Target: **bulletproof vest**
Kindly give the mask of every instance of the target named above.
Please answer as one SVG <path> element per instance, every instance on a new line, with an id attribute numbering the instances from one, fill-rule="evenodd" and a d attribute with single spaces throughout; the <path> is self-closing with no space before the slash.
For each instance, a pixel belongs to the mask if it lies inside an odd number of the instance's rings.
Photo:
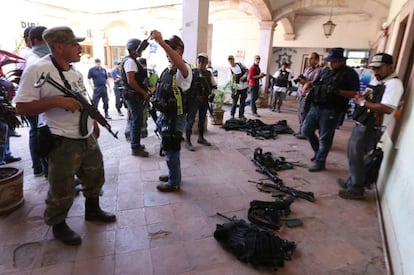
<path id="1" fill-rule="evenodd" d="M 193 76 L 191 85 L 190 89 L 187 93 L 189 99 L 194 98 L 197 96 L 203 96 L 207 97 L 210 93 L 211 89 L 210 85 L 211 73 L 209 70 L 202 71 L 197 68 L 193 68 L 192 70 Z"/>
<path id="2" fill-rule="evenodd" d="M 348 69 L 352 70 L 354 69 L 345 66 L 338 70 L 332 70 L 326 69 L 322 71 L 318 76 L 314 82 L 310 92 L 312 103 L 312 105 L 335 110 L 338 112 L 345 112 L 348 104 L 348 99 L 339 95 L 339 91 L 343 83 L 345 74 Z"/>
<path id="3" fill-rule="evenodd" d="M 383 119 L 383 114 L 373 112 L 369 109 L 364 106 L 357 105 L 355 109 L 353 115 L 353 119 L 367 126 L 381 126 Z M 376 103 L 380 103 L 382 99 L 385 89 L 385 84 L 380 84 L 376 86 L 368 85 L 366 91 L 367 94 L 365 99 L 370 102 Z"/>
<path id="4" fill-rule="evenodd" d="M 276 78 L 275 85 L 279 87 L 287 87 L 288 85 L 288 80 L 289 72 L 285 70 L 280 70 L 280 73 L 278 77 Z"/>
<path id="5" fill-rule="evenodd" d="M 150 99 L 154 105 L 156 109 L 163 113 L 168 117 L 174 117 L 178 115 L 186 114 L 186 97 L 180 88 L 176 85 L 176 77 L 177 69 L 174 65 L 173 67 L 165 69 L 157 81 L 154 96 Z"/>
<path id="6" fill-rule="evenodd" d="M 133 88 L 128 85 L 127 76 L 124 67 L 125 61 L 126 63 L 127 58 L 130 58 L 134 60 L 137 65 L 138 70 L 135 74 L 134 77 L 140 87 L 147 91 L 148 87 L 148 76 L 147 69 L 142 66 L 142 65 L 138 63 L 136 59 L 130 56 L 127 56 L 122 60 L 121 65 L 121 73 L 122 81 L 124 85 L 124 89 L 127 90 L 133 90 Z"/>

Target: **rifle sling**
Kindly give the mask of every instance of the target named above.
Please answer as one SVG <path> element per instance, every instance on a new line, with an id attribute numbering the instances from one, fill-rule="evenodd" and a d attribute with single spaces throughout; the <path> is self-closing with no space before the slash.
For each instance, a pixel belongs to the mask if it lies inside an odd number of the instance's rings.
<path id="1" fill-rule="evenodd" d="M 87 114 L 84 109 L 83 111 L 82 109 L 79 124 L 80 135 L 84 136 L 88 134 L 87 123 L 88 114 Z M 72 90 L 71 86 L 67 79 L 65 77 L 63 73 L 63 68 L 56 62 L 55 58 L 51 55 L 50 55 L 52 63 L 56 68 L 62 81 L 67 89 Z"/>

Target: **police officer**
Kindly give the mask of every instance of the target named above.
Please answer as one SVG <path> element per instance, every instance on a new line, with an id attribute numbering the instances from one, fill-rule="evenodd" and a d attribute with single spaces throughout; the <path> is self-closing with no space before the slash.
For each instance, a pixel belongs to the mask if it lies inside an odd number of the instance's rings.
<path id="1" fill-rule="evenodd" d="M 147 77 L 147 72 L 137 60 L 140 54 L 136 51 L 141 42 L 139 39 L 129 39 L 126 46 L 129 55 L 124 58 L 121 65 L 121 73 L 124 85 L 124 94 L 128 108 L 129 115 L 128 119 L 129 123 L 130 134 L 129 135 L 131 146 L 132 155 L 142 157 L 148 157 L 149 153 L 145 150 L 145 146 L 141 144 L 141 130 L 143 123 L 143 116 L 145 101 L 147 101 L 149 97 L 148 88 L 144 84 Z"/>
<path id="2" fill-rule="evenodd" d="M 172 192 L 180 190 L 181 180 L 180 155 L 180 145 L 186 122 L 185 97 L 185 93 L 190 89 L 192 78 L 192 71 L 190 65 L 185 62 L 182 57 L 184 50 L 184 43 L 176 34 L 167 40 L 164 40 L 161 33 L 154 29 L 151 33 L 151 38 L 155 40 L 164 50 L 171 65 L 164 70 L 159 78 L 153 98 L 153 104 L 161 113 L 158 120 L 158 126 L 162 131 L 162 144 L 165 153 L 168 170 L 168 175 L 160 176 L 159 180 L 163 182 L 156 186 L 160 192 Z"/>
<path id="3" fill-rule="evenodd" d="M 328 55 L 324 60 L 329 62 L 329 66 L 320 72 L 313 84 L 307 99 L 311 106 L 303 123 L 302 132 L 304 136 L 308 139 L 314 152 L 314 156 L 311 160 L 315 163 L 307 169 L 311 172 L 317 172 L 325 169 L 325 164 L 327 156 L 331 148 L 339 116 L 346 110 L 348 104 L 349 98 L 353 97 L 359 89 L 359 78 L 357 73 L 350 67 L 346 65 L 346 59 L 343 54 L 344 48 L 333 48 L 329 50 Z M 316 130 L 319 130 L 319 136 L 316 135 Z"/>
<path id="4" fill-rule="evenodd" d="M 340 179 L 336 180 L 341 189 L 338 194 L 342 199 L 360 199 L 364 198 L 364 187 L 366 173 L 364 163 L 365 154 L 374 149 L 382 134 L 382 130 L 389 124 L 403 94 L 403 86 L 402 81 L 394 74 L 393 59 L 391 55 L 384 53 L 378 53 L 373 57 L 369 66 L 374 72 L 375 77 L 369 85 L 371 90 L 361 94 L 359 91 L 353 99 L 357 107 L 354 113 L 354 118 L 357 123 L 353 130 L 350 138 L 348 142 L 348 153 L 349 175 L 347 180 Z"/>

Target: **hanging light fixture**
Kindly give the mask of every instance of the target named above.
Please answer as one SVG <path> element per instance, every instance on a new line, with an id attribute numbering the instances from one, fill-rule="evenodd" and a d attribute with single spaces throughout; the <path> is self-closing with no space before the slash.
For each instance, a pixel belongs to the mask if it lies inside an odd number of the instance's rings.
<path id="1" fill-rule="evenodd" d="M 331 19 L 332 17 L 333 7 L 332 5 L 329 20 L 325 23 L 323 25 L 323 29 L 325 37 L 328 38 L 331 36 L 336 26 L 337 25 L 333 23 Z"/>

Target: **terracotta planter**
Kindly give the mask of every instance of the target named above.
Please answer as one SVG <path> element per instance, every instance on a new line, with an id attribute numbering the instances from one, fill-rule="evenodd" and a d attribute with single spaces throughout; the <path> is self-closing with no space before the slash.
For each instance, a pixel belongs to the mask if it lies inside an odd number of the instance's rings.
<path id="1" fill-rule="evenodd" d="M 2 167 L 0 170 L 0 215 L 8 214 L 19 207 L 24 203 L 23 192 L 23 170 L 12 167 Z"/>
<path id="2" fill-rule="evenodd" d="M 215 125 L 223 125 L 223 122 L 224 110 L 213 110 L 213 115 L 211 121 L 212 124 Z"/>

